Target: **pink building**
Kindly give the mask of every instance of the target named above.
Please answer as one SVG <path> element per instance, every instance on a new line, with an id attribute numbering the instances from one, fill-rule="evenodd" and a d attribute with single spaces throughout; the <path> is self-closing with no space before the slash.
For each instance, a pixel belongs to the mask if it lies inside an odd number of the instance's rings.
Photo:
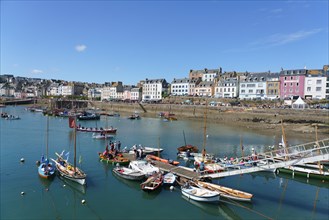
<path id="1" fill-rule="evenodd" d="M 288 98 L 294 96 L 299 96 L 304 99 L 304 92 L 305 78 L 307 73 L 307 69 L 298 69 L 296 70 L 282 70 L 280 73 L 280 89 L 281 99 Z"/>

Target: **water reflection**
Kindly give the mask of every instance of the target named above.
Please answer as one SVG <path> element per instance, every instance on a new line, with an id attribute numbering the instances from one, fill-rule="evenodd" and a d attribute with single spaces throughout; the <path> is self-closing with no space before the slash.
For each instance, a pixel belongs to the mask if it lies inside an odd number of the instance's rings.
<path id="1" fill-rule="evenodd" d="M 86 192 L 86 185 L 82 185 L 75 182 L 69 180 L 59 175 L 58 176 L 59 178 L 65 187 L 67 186 L 75 192 L 77 192 L 81 194 L 85 194 Z"/>
<path id="2" fill-rule="evenodd" d="M 226 219 L 241 219 L 235 212 L 226 205 L 221 203 L 208 203 L 195 201 L 188 198 L 182 195 L 182 198 L 200 209 L 204 212 L 211 215 L 216 216 L 221 216 Z"/>

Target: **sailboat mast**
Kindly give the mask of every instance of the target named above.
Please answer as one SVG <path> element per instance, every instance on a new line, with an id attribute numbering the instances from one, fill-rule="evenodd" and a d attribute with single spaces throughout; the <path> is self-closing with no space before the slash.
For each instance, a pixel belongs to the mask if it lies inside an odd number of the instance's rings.
<path id="1" fill-rule="evenodd" d="M 48 149 L 49 135 L 49 117 L 47 114 L 47 120 L 46 135 L 46 157 L 48 160 Z"/>
<path id="2" fill-rule="evenodd" d="M 202 158 L 204 162 L 205 157 L 204 159 L 206 152 L 206 148 L 205 150 L 206 146 L 206 130 L 207 114 L 207 101 L 206 104 L 206 108 L 204 114 L 204 135 L 203 140 L 204 138 L 203 143 Z"/>
<path id="3" fill-rule="evenodd" d="M 76 127 L 76 121 L 77 117 L 75 115 L 74 120 L 75 120 L 74 125 L 74 170 L 76 173 L 76 129 L 77 125 Z"/>

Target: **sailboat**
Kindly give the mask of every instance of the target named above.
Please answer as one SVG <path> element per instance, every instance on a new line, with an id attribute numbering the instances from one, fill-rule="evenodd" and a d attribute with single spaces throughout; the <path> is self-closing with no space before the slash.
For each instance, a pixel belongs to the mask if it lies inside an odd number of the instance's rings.
<path id="1" fill-rule="evenodd" d="M 64 151 L 60 154 L 56 153 L 57 156 L 57 160 L 51 159 L 56 163 L 56 167 L 59 173 L 59 175 L 65 178 L 78 183 L 82 185 L 86 185 L 86 176 L 87 176 L 81 169 L 76 166 L 76 121 L 74 117 L 69 117 L 69 126 L 70 128 L 74 128 L 74 161 L 73 165 L 63 158 Z"/>
<path id="2" fill-rule="evenodd" d="M 45 155 L 42 155 L 41 160 L 41 162 L 39 166 L 38 167 L 38 173 L 40 177 L 47 179 L 52 177 L 53 175 L 54 177 L 55 170 L 55 166 L 51 163 L 49 162 L 48 157 L 48 151 L 49 127 L 49 118 L 47 115 L 47 120 L 46 137 L 46 157 L 43 156 Z"/>
<path id="3" fill-rule="evenodd" d="M 213 156 L 206 153 L 206 141 L 207 137 L 206 132 L 207 114 L 207 106 L 204 115 L 204 127 L 203 144 L 203 148 L 200 156 L 194 156 L 194 160 L 195 160 L 194 164 L 198 166 L 199 166 L 200 171 L 205 171 L 209 173 L 219 172 L 224 170 L 224 168 L 220 165 L 218 163 L 214 163 Z"/>

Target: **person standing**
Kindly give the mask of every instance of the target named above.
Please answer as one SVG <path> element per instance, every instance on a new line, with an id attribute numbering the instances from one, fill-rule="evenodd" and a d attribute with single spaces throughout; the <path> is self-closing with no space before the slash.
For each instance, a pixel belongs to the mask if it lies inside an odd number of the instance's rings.
<path id="1" fill-rule="evenodd" d="M 121 146 L 121 142 L 119 141 L 118 141 L 117 145 L 117 149 L 120 153 L 121 149 L 120 151 Z"/>

